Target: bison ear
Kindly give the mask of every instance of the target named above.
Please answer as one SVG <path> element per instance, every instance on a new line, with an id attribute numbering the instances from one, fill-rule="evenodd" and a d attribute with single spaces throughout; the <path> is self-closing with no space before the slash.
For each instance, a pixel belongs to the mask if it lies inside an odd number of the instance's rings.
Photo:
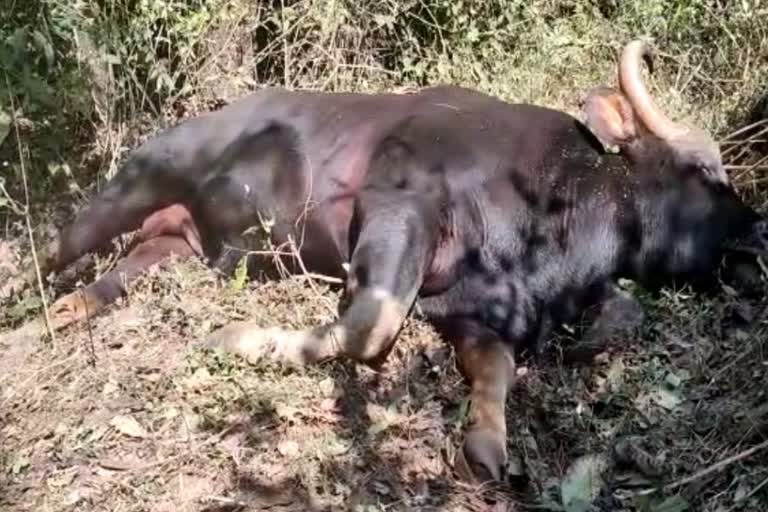
<path id="1" fill-rule="evenodd" d="M 626 146 L 633 142 L 638 136 L 638 127 L 636 123 L 634 112 L 628 100 L 621 92 L 609 87 L 598 87 L 590 90 L 582 106 L 586 119 L 587 126 L 598 139 L 605 145 Z"/>

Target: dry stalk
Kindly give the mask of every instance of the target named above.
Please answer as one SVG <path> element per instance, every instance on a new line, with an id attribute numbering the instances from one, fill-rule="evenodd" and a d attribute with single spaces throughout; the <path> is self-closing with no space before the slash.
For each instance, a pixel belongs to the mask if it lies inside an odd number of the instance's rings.
<path id="1" fill-rule="evenodd" d="M 286 87 L 290 87 L 291 82 L 290 81 L 290 50 L 287 37 L 286 39 L 283 39 L 283 61 L 284 83 Z M 281 7 L 280 11 L 281 19 L 281 25 L 285 26 L 286 22 L 285 17 L 285 4 L 284 0 L 281 0 Z"/>
<path id="2" fill-rule="evenodd" d="M 764 171 L 768 170 L 768 165 L 760 165 L 761 162 L 765 162 L 767 158 L 762 158 L 759 162 L 755 164 L 741 165 L 725 165 L 726 170 L 743 170 L 750 171 L 755 170 L 760 171 Z M 741 175 L 737 176 L 741 178 Z"/>
<path id="3" fill-rule="evenodd" d="M 89 345 L 89 363 L 94 369 L 96 365 L 96 354 L 93 336 L 92 327 L 91 316 L 88 310 L 88 301 L 83 299 L 83 304 L 85 305 L 86 311 L 85 311 Z M 82 288 L 78 291 L 84 299 L 85 294 Z"/>
<path id="4" fill-rule="evenodd" d="M 694 68 L 689 62 L 684 62 L 677 56 L 661 51 L 657 51 L 656 53 L 659 57 L 668 59 L 676 63 L 678 66 L 692 68 L 690 77 L 694 77 L 703 82 L 707 82 L 719 93 L 721 97 L 725 97 L 726 93 L 719 84 L 724 82 L 723 80 L 715 79 L 699 69 Z"/>
<path id="5" fill-rule="evenodd" d="M 764 133 L 768 132 L 768 119 L 763 119 L 758 121 L 740 128 L 728 135 L 723 139 L 723 142 L 728 141 L 754 128 L 764 125 L 767 127 L 760 133 Z"/>
<path id="6" fill-rule="evenodd" d="M 30 204 L 29 191 L 25 163 L 24 153 L 21 142 L 15 108 L 15 103 L 11 92 L 10 82 L 6 73 L 5 80 L 9 98 L 11 114 L 11 119 L 14 129 L 24 192 L 25 202 L 23 208 L 25 223 L 30 245 L 40 297 L 42 301 L 45 325 L 50 337 L 50 343 L 54 344 L 56 340 L 54 330 L 52 327 L 42 274 L 39 262 L 34 236 L 29 208 Z"/>
<path id="7" fill-rule="evenodd" d="M 57 360 L 46 367 L 42 368 L 31 373 L 30 376 L 23 381 L 19 382 L 17 374 L 12 373 L 0 377 L 0 389 L 7 388 L 13 390 L 0 403 L 0 408 L 5 408 L 27 385 L 33 385 L 41 389 L 56 381 L 61 372 L 56 374 L 53 378 L 49 379 L 41 383 L 42 376 L 48 372 L 60 366 L 64 366 L 78 357 L 78 353 L 75 351 L 66 358 Z M 7 385 L 6 380 L 16 379 L 13 386 Z M 69 368 L 65 368 L 62 372 L 68 372 Z"/>
<path id="8" fill-rule="evenodd" d="M 661 489 L 665 492 L 672 491 L 690 483 L 722 470 L 732 464 L 745 459 L 767 448 L 768 448 L 768 440 L 767 440 L 739 453 L 715 463 L 689 476 L 667 485 Z M 647 489 L 638 493 L 638 495 L 649 495 L 658 491 L 655 489 Z"/>
<path id="9" fill-rule="evenodd" d="M 292 251 L 304 275 L 308 278 L 307 281 L 315 294 L 326 306 L 331 315 L 335 317 L 336 313 L 331 303 L 319 289 L 316 284 L 314 279 L 310 276 L 312 275 L 307 269 L 300 254 L 299 250 L 292 236 L 289 235 L 289 243 Z"/>
<path id="10" fill-rule="evenodd" d="M 768 478 L 766 478 L 756 486 L 748 493 L 742 498 L 735 500 L 736 503 L 730 508 L 729 508 L 727 512 L 730 512 L 738 508 L 750 498 L 753 496 L 768 484 Z"/>
<path id="11" fill-rule="evenodd" d="M 213 63 L 217 62 L 219 58 L 230 46 L 234 37 L 238 33 L 235 29 L 245 18 L 248 12 L 247 10 L 243 10 L 232 24 L 228 27 L 227 36 L 223 42 L 212 52 L 208 52 L 209 58 L 202 54 L 192 62 L 188 69 L 195 69 L 193 77 L 194 81 L 198 81 Z M 168 103 L 172 105 L 178 101 L 183 89 L 179 89 L 177 93 L 170 97 Z M 262 4 L 257 4 L 257 19 L 263 8 Z M 210 20 L 203 32 L 207 33 L 213 24 Z"/>
<path id="12" fill-rule="evenodd" d="M 247 509 L 249 503 L 231 498 L 220 496 L 210 496 L 201 501 L 205 503 L 213 503 L 224 506 L 228 508 L 243 509 Z"/>
<path id="13" fill-rule="evenodd" d="M 263 49 L 259 51 L 259 54 L 265 58 L 270 55 L 271 52 L 276 51 L 279 45 L 283 45 L 285 40 L 294 33 L 294 31 L 310 18 L 309 14 L 305 13 L 296 19 L 292 25 L 286 29 L 280 31 L 282 32 L 271 40 Z"/>

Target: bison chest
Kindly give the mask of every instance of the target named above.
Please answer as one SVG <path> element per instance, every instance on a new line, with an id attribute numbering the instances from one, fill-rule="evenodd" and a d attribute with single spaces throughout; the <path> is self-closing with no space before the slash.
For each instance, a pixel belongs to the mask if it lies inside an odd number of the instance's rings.
<path id="1" fill-rule="evenodd" d="M 511 251 L 506 248 L 485 248 L 467 251 L 455 267 L 455 282 L 445 292 L 421 298 L 419 303 L 422 311 L 439 326 L 451 326 L 457 320 L 474 322 L 492 330 L 509 343 L 520 348 L 535 345 L 554 325 L 572 321 L 588 306 L 598 301 L 610 278 L 610 267 L 590 261 L 583 253 L 563 251 L 555 243 L 543 244 L 531 253 Z"/>

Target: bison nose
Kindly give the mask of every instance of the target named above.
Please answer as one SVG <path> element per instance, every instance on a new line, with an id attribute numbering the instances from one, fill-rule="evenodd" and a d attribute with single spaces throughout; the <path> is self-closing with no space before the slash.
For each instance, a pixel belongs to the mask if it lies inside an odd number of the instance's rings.
<path id="1" fill-rule="evenodd" d="M 741 296 L 757 298 L 765 293 L 764 280 L 767 277 L 765 267 L 761 260 L 768 254 L 768 219 L 758 221 L 753 224 L 749 233 L 740 241 L 732 245 L 726 252 L 720 276 L 722 281 L 738 291 Z"/>
<path id="2" fill-rule="evenodd" d="M 753 224 L 748 243 L 753 248 L 760 251 L 768 251 L 768 219 L 764 219 Z"/>
<path id="3" fill-rule="evenodd" d="M 746 238 L 739 245 L 748 251 L 762 254 L 768 251 L 768 219 L 763 219 L 752 224 L 752 228 Z"/>

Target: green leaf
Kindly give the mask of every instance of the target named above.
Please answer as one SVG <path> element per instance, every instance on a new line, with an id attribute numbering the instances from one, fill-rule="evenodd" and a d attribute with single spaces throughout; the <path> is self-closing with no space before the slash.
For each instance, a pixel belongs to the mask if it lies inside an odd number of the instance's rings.
<path id="1" fill-rule="evenodd" d="M 54 66 L 54 51 L 52 46 L 49 40 L 39 31 L 35 30 L 32 34 L 32 38 L 36 45 L 43 53 L 45 57 L 47 66 L 50 69 Z"/>
<path id="2" fill-rule="evenodd" d="M 0 143 L 1 145 L 10 133 L 11 127 L 11 116 L 4 110 L 0 108 Z"/>
<path id="3" fill-rule="evenodd" d="M 110 53 L 106 53 L 103 57 L 104 62 L 109 65 L 119 65 L 123 62 L 120 56 L 115 54 Z"/>
<path id="4" fill-rule="evenodd" d="M 29 296 L 10 307 L 7 311 L 10 318 L 17 320 L 25 318 L 29 313 L 38 309 L 42 306 L 42 302 L 40 298 L 36 296 Z"/>
<path id="5" fill-rule="evenodd" d="M 383 422 L 377 422 L 369 426 L 366 433 L 370 436 L 374 436 L 381 432 L 385 430 L 390 426 L 389 423 Z"/>
<path id="6" fill-rule="evenodd" d="M 686 499 L 679 495 L 675 495 L 666 499 L 662 502 L 651 507 L 651 512 L 684 512 L 688 510 L 690 505 Z"/>
<path id="7" fill-rule="evenodd" d="M 680 386 L 682 382 L 682 379 L 677 375 L 673 372 L 669 372 L 666 376 L 665 378 L 665 382 L 670 386 L 673 388 L 676 388 Z"/>
<path id="8" fill-rule="evenodd" d="M 28 457 L 24 455 L 19 455 L 14 462 L 11 468 L 11 474 L 15 475 L 19 474 L 30 466 L 30 462 Z"/>
<path id="9" fill-rule="evenodd" d="M 231 287 L 236 290 L 242 290 L 246 284 L 247 276 L 247 265 L 248 255 L 244 255 L 239 261 L 235 270 L 233 278 L 231 282 Z"/>
<path id="10" fill-rule="evenodd" d="M 48 162 L 47 169 L 51 177 L 52 176 L 56 176 L 62 173 L 64 176 L 71 177 L 72 173 L 70 166 L 66 162 L 62 163 L 58 162 Z"/>
<path id="11" fill-rule="evenodd" d="M 25 69 L 25 71 L 21 78 L 21 85 L 24 89 L 28 97 L 33 101 L 48 107 L 54 106 L 54 96 L 53 89 L 42 79 Z"/>
<path id="12" fill-rule="evenodd" d="M 604 483 L 601 475 L 607 467 L 607 458 L 601 454 L 584 455 L 575 461 L 566 473 L 561 485 L 561 495 L 563 506 L 566 512 L 587 512 L 590 508 L 592 502 L 598 494 Z"/>
<path id="13" fill-rule="evenodd" d="M 677 407 L 683 400 L 678 393 L 659 387 L 652 393 L 651 397 L 654 402 L 665 409 L 669 411 L 676 409 Z"/>
<path id="14" fill-rule="evenodd" d="M 12 51 L 12 53 L 14 60 L 22 59 L 26 54 L 26 47 L 28 36 L 28 32 L 27 27 L 20 27 L 14 31 L 13 35 L 6 40 L 8 45 Z"/>

